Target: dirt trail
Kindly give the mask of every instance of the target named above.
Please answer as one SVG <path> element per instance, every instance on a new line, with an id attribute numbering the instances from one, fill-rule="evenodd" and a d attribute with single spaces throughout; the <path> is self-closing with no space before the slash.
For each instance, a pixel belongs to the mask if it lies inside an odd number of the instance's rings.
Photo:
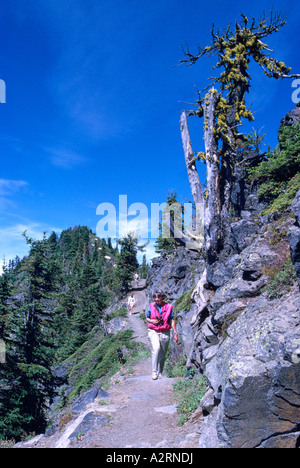
<path id="1" fill-rule="evenodd" d="M 181 428 L 176 425 L 177 418 L 176 409 L 172 388 L 175 379 L 171 379 L 163 376 L 154 382 L 151 377 L 151 358 L 145 358 L 136 363 L 132 369 L 123 369 L 111 378 L 110 386 L 108 390 L 109 397 L 104 399 L 96 398 L 76 419 L 71 421 L 60 433 L 48 438 L 39 436 L 31 441 L 27 442 L 27 448 L 158 448 L 186 447 L 193 448 L 198 446 L 199 436 L 197 432 L 197 425 L 188 424 Z M 136 339 L 150 348 L 147 336 L 147 329 L 145 323 L 140 319 L 138 314 L 142 312 L 147 302 L 144 289 L 133 290 L 136 300 L 133 316 L 128 314 L 128 327 L 134 330 Z M 93 422 L 94 427 L 88 426 L 88 430 L 84 431 L 84 424 L 86 419 Z"/>

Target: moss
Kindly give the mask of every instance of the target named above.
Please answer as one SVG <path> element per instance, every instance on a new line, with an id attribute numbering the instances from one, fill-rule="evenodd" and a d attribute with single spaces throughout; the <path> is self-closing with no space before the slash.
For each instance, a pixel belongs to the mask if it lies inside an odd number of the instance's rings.
<path id="1" fill-rule="evenodd" d="M 297 275 L 291 260 L 290 253 L 287 258 L 282 265 L 273 268 L 269 268 L 265 267 L 263 270 L 263 274 L 269 276 L 270 281 L 266 289 L 270 299 L 274 299 L 282 296 L 290 290 L 294 283 L 297 278 Z"/>
<path id="2" fill-rule="evenodd" d="M 183 310 L 188 311 L 191 309 L 193 301 L 192 298 L 192 294 L 195 287 L 193 286 L 190 291 L 187 291 L 185 292 L 176 300 L 175 305 L 175 310 Z"/>
<path id="3" fill-rule="evenodd" d="M 269 206 L 260 213 L 263 215 L 268 215 L 272 213 L 286 211 L 291 205 L 297 193 L 300 189 L 300 174 L 295 175 L 292 179 L 286 184 L 284 189 L 283 187 L 281 192 Z M 273 190 L 270 187 L 269 190 Z"/>

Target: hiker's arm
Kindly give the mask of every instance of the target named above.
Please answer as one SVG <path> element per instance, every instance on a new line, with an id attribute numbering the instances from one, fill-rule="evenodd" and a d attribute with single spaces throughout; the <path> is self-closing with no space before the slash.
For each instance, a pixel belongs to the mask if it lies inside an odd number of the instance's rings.
<path id="1" fill-rule="evenodd" d="M 148 323 L 153 323 L 151 324 L 157 325 L 158 320 L 156 319 L 158 318 L 152 319 L 151 318 L 151 311 L 150 307 L 149 307 L 146 313 L 146 319 Z"/>
<path id="2" fill-rule="evenodd" d="M 171 322 L 171 326 L 174 333 L 174 342 L 177 343 L 178 341 L 178 336 L 176 328 L 175 320 L 172 320 Z"/>

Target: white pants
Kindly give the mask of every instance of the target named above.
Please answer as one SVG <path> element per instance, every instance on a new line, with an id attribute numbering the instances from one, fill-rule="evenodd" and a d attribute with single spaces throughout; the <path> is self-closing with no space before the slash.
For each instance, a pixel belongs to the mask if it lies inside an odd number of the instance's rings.
<path id="1" fill-rule="evenodd" d="M 152 347 L 152 371 L 159 373 L 163 372 L 164 365 L 170 339 L 170 331 L 158 333 L 155 330 L 149 329 L 148 334 Z"/>

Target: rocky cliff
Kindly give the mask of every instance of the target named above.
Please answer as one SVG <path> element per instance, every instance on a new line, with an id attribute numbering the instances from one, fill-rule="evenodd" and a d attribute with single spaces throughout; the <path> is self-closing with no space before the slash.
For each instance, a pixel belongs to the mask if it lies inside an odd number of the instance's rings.
<path id="1" fill-rule="evenodd" d="M 232 204 L 237 217 L 232 219 L 231 232 L 231 254 L 220 258 L 212 264 L 208 264 L 201 254 L 177 247 L 172 254 L 165 254 L 154 260 L 148 276 L 148 297 L 157 286 L 165 290 L 168 300 L 175 304 L 180 340 L 179 346 L 172 345 L 171 356 L 175 361 L 182 352 L 186 357 L 188 370 L 192 369 L 206 376 L 209 388 L 200 405 L 204 416 L 199 445 L 203 448 L 278 448 L 294 448 L 300 446 L 300 250 L 300 190 L 293 203 L 291 210 L 266 216 L 259 216 L 263 207 L 258 200 L 255 187 L 246 184 L 243 169 L 238 169 L 235 173 Z"/>
<path id="2" fill-rule="evenodd" d="M 154 260 L 148 278 L 148 298 L 155 287 L 163 288 L 169 298 L 175 305 L 179 331 L 181 339 L 179 347 L 172 345 L 172 359 L 183 353 L 187 359 L 187 366 L 205 374 L 209 385 L 209 389 L 201 404 L 205 418 L 199 443 L 199 447 L 228 447 L 232 448 L 275 447 L 297 447 L 300 440 L 300 310 L 300 292 L 293 266 L 288 261 L 290 248 L 297 269 L 300 243 L 298 212 L 300 192 L 293 205 L 297 220 L 287 214 L 272 221 L 255 219 L 247 211 L 239 221 L 232 224 L 232 240 L 236 253 L 209 266 L 204 283 L 202 273 L 207 266 L 201 256 L 180 247 L 173 253 Z M 197 298 L 197 286 L 202 281 L 204 285 L 201 302 Z M 281 272 L 285 280 L 275 279 L 275 272 Z"/>

